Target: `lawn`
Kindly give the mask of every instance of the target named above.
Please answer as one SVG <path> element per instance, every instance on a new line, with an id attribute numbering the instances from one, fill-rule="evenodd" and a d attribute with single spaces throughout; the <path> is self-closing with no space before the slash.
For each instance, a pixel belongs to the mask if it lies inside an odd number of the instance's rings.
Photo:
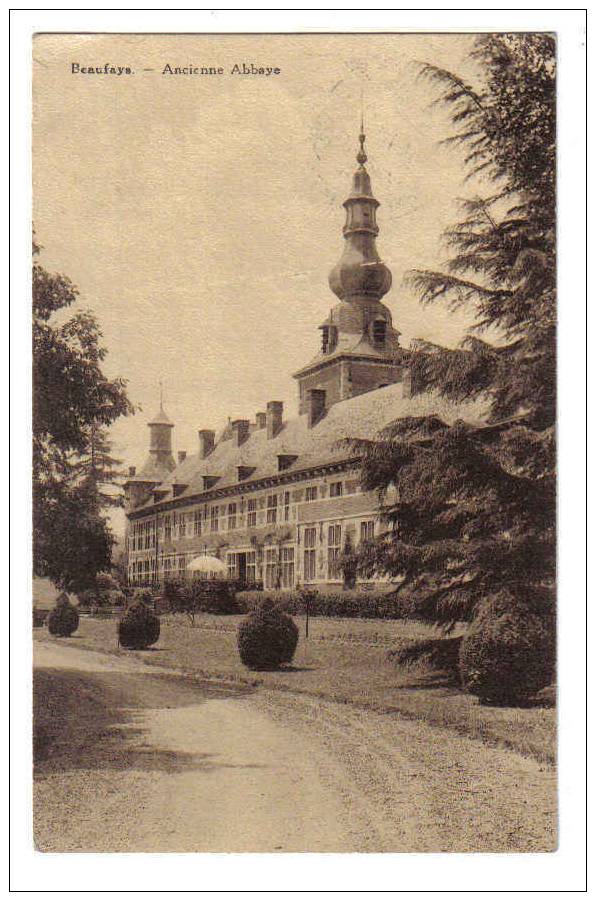
<path id="1" fill-rule="evenodd" d="M 455 730 L 463 735 L 509 749 L 554 764 L 556 756 L 556 715 L 553 692 L 545 690 L 533 706 L 522 708 L 504 708 L 479 705 L 476 699 L 441 681 L 436 674 L 420 669 L 402 669 L 387 661 L 384 653 L 399 640 L 426 638 L 430 628 L 413 622 L 311 617 L 308 641 L 304 635 L 304 618 L 298 618 L 301 636 L 292 668 L 275 672 L 251 672 L 240 663 L 236 646 L 236 630 L 242 616 L 222 617 L 204 614 L 197 617 L 193 628 L 186 617 L 162 616 L 161 637 L 154 647 L 136 654 L 146 663 L 174 669 L 190 675 L 241 682 L 298 693 L 304 693 L 385 713 L 398 713 L 404 717 Z M 82 617 L 78 632 L 70 639 L 60 641 L 72 647 L 80 647 L 117 654 L 117 620 Z M 49 634 L 45 627 L 34 631 L 35 639 L 47 639 Z"/>

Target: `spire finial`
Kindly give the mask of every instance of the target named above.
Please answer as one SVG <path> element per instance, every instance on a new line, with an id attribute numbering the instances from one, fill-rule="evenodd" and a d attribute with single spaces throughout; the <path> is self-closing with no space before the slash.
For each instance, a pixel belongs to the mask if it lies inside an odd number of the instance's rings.
<path id="1" fill-rule="evenodd" d="M 366 137 L 364 131 L 364 92 L 362 87 L 361 92 L 361 118 L 359 139 L 360 147 L 356 157 L 359 164 L 364 165 L 367 160 L 367 155 L 364 146 Z"/>
<path id="2" fill-rule="evenodd" d="M 160 398 L 160 410 L 163 410 L 163 383 L 162 379 L 159 380 Z"/>

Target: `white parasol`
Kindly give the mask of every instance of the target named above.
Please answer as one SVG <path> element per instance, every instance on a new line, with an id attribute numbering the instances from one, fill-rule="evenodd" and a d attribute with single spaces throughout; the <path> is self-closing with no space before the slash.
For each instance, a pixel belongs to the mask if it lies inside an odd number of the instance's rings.
<path id="1" fill-rule="evenodd" d="M 225 575 L 227 574 L 227 567 L 225 563 L 216 557 L 209 555 L 202 555 L 192 560 L 187 566 L 187 570 L 193 573 L 203 573 L 209 578 Z"/>

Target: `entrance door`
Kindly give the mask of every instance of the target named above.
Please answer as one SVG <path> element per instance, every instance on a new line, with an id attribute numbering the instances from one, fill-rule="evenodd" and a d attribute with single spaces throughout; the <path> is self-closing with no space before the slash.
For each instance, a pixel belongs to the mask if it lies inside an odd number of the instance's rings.
<path id="1" fill-rule="evenodd" d="M 245 583 L 246 581 L 246 553 L 238 553 L 237 558 L 238 578 L 240 582 Z"/>

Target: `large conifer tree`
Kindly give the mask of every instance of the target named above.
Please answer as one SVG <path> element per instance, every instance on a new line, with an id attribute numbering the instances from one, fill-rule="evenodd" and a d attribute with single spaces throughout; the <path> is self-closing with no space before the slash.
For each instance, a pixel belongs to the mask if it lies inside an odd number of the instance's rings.
<path id="1" fill-rule="evenodd" d="M 398 501 L 385 509 L 391 530 L 360 554 L 361 566 L 367 572 L 386 572 L 403 580 L 398 591 L 405 613 L 450 628 L 456 621 L 471 619 L 481 599 L 511 588 L 530 609 L 546 609 L 555 574 L 556 257 L 555 240 L 555 44 L 550 35 L 481 35 L 472 53 L 484 76 L 483 86 L 473 87 L 451 72 L 426 64 L 420 72 L 439 88 L 439 101 L 447 106 L 455 131 L 444 141 L 462 147 L 467 176 L 482 174 L 491 192 L 462 202 L 463 221 L 445 232 L 452 254 L 444 271 L 415 271 L 408 278 L 425 303 L 442 302 L 451 308 L 473 306 L 477 317 L 471 333 L 456 350 L 422 342 L 410 355 L 413 387 L 434 389 L 456 403 L 482 398 L 491 428 L 480 431 L 462 421 L 450 428 L 436 417 L 402 419 L 387 428 L 380 442 L 351 441 L 352 448 L 363 456 L 363 485 L 384 495 L 394 488 Z M 480 337 L 488 329 L 502 340 L 496 345 Z"/>
<path id="2" fill-rule="evenodd" d="M 93 586 L 97 572 L 110 568 L 113 538 L 104 509 L 119 502 L 119 493 L 115 489 L 117 462 L 110 456 L 106 430 L 116 418 L 130 411 L 125 382 L 120 379 L 108 380 L 101 369 L 107 352 L 101 345 L 101 332 L 91 312 L 76 312 L 66 320 L 60 320 L 61 312 L 75 303 L 78 291 L 67 277 L 47 272 L 38 262 L 39 248 L 34 242 L 33 291 L 33 552 L 35 573 L 49 578 L 67 591 L 79 591 Z"/>

